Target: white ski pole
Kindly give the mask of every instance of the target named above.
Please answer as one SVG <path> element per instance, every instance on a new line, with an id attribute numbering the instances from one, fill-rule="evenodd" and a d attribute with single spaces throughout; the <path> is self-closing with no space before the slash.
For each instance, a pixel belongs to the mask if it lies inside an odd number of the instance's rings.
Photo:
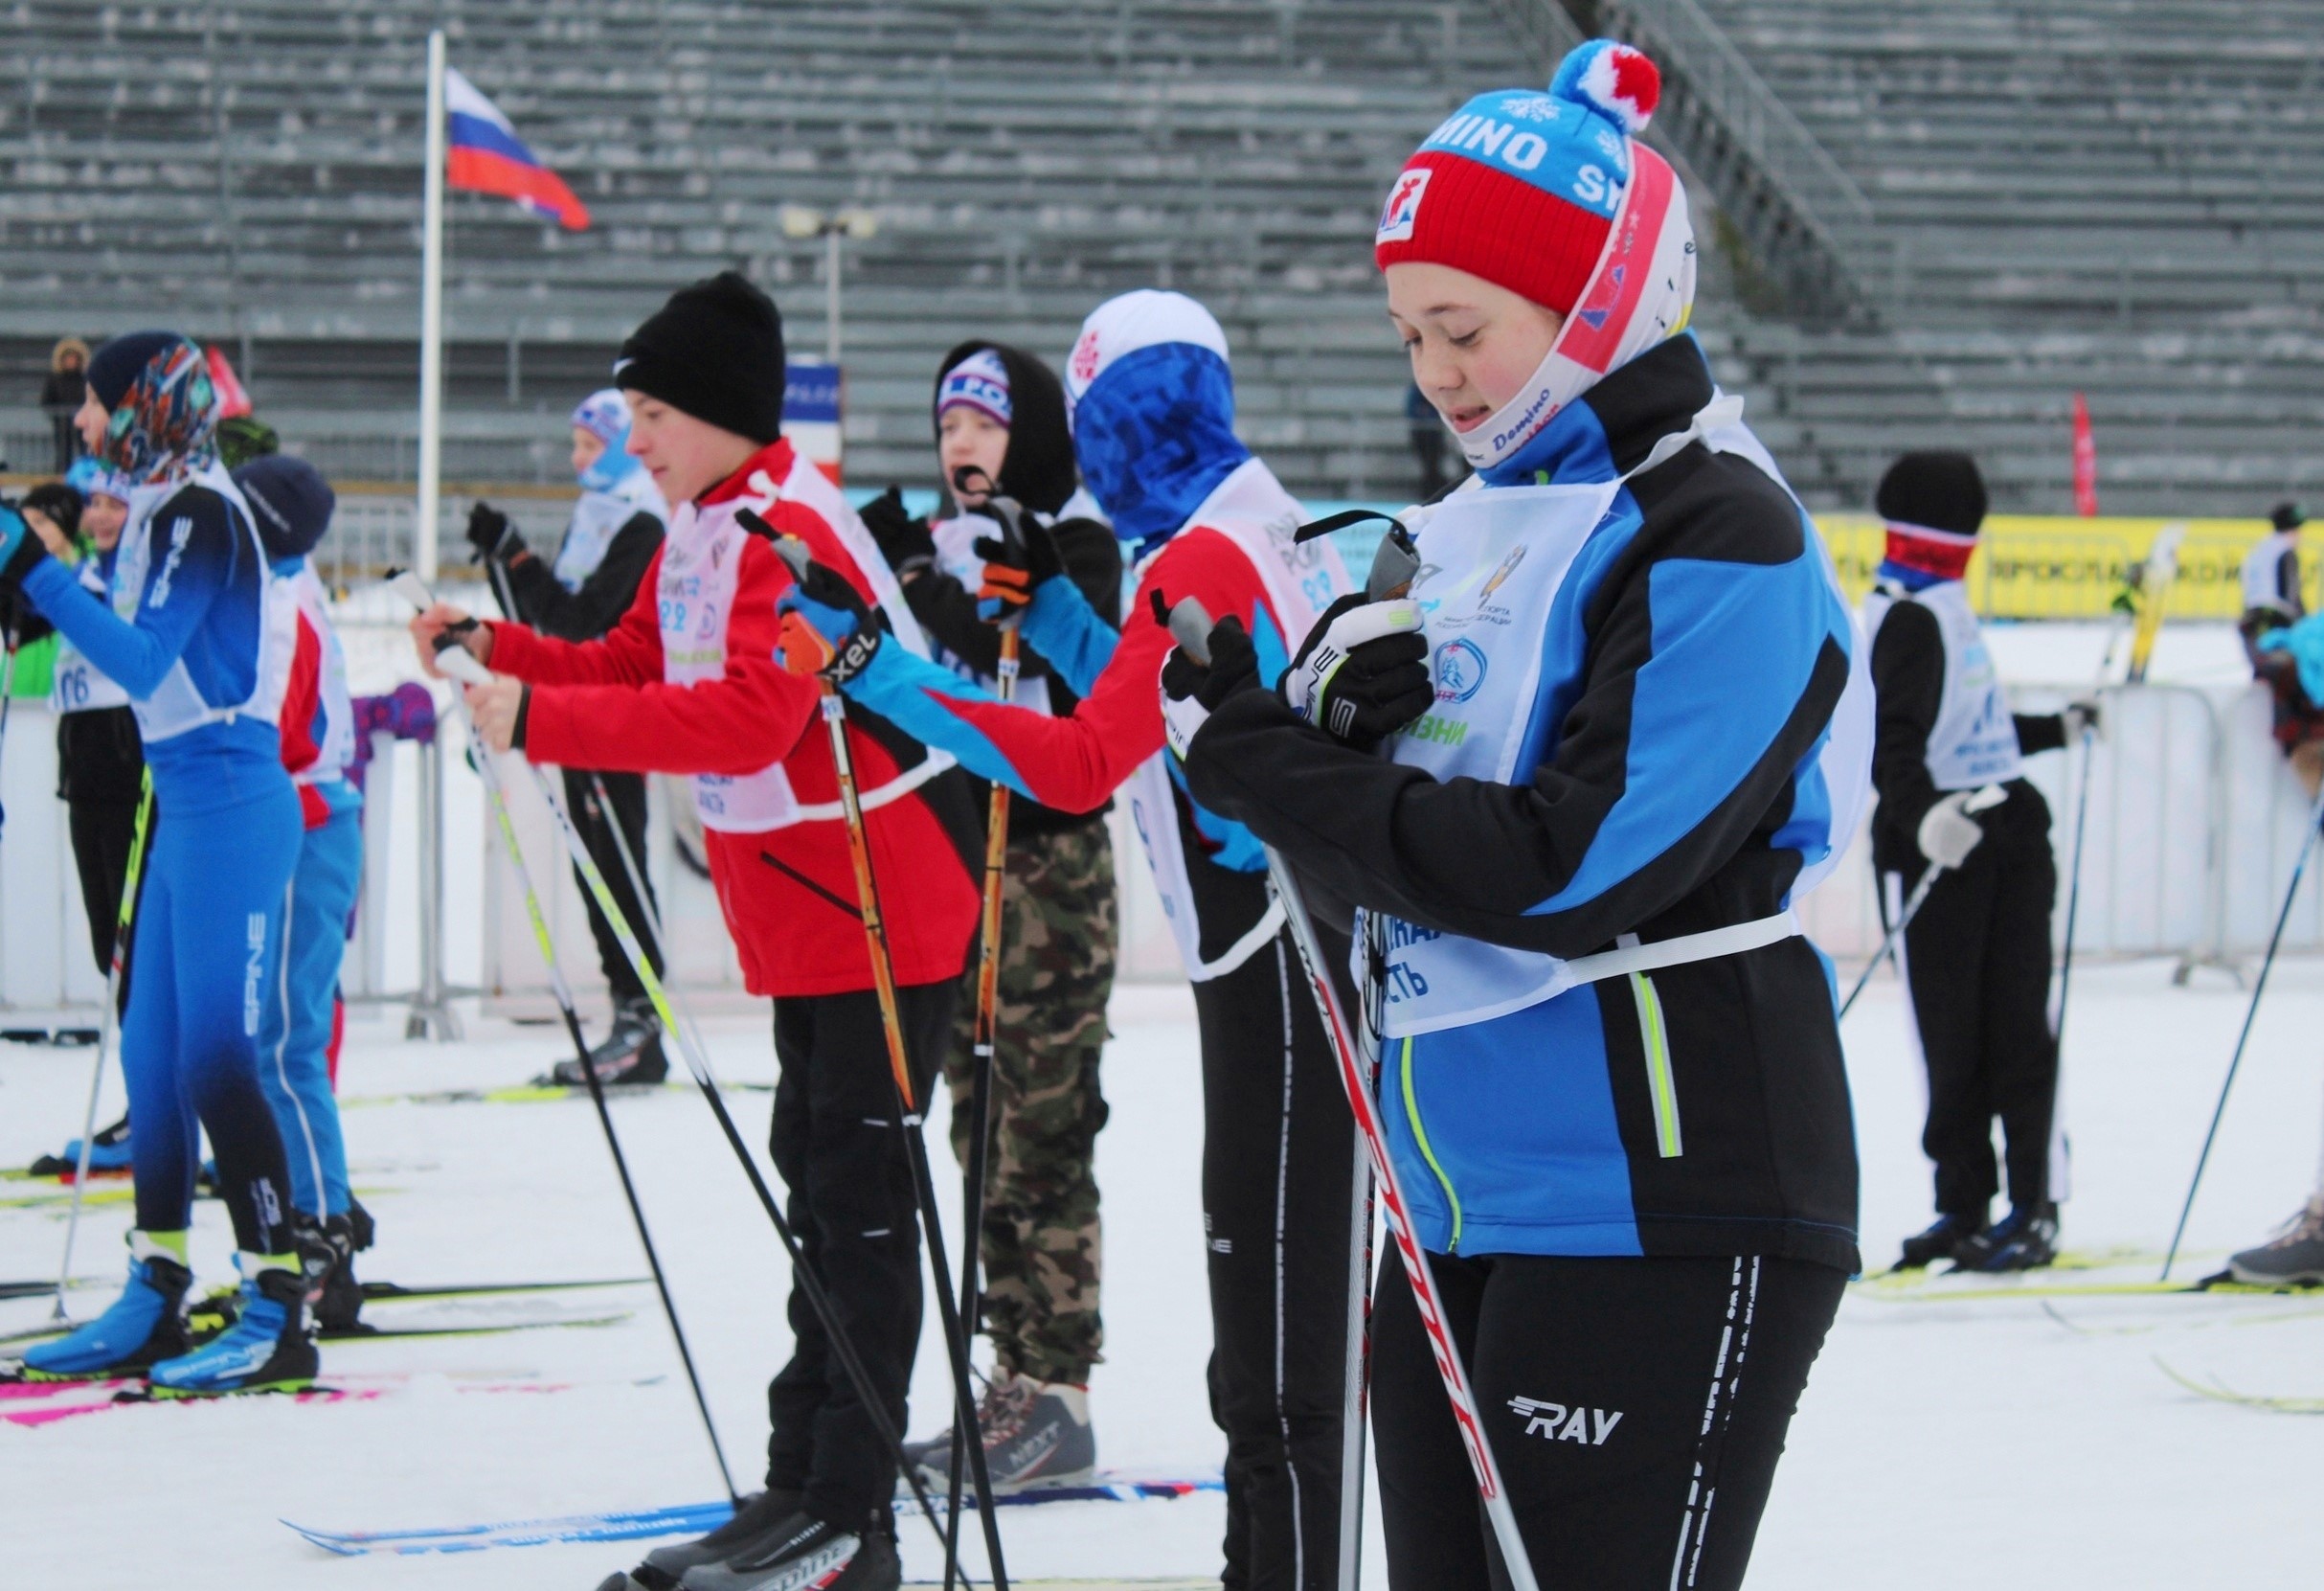
<path id="1" fill-rule="evenodd" d="M 1844 1019 L 1883 962 L 1893 954 L 1909 923 L 1918 913 L 1940 876 L 1950 870 L 1931 862 L 1904 904 L 1896 922 L 1891 926 L 1839 1009 L 1839 1017 Z M 1987 785 L 1977 789 L 1964 805 L 1963 811 L 1974 814 L 1997 807 L 2007 799 L 2007 791 L 2000 785 Z"/>
<path id="2" fill-rule="evenodd" d="M 144 857 L 153 810 L 152 782 L 149 767 L 141 776 L 141 794 L 115 927 L 101 1014 L 100 1034 L 85 1108 L 67 1227 L 52 1319 L 60 1322 L 67 1318 L 64 1297 L 69 1282 L 79 1222 L 91 1162 L 96 1117 L 105 1064 L 118 1034 L 118 1001 L 133 923 Z"/>
<path id="3" fill-rule="evenodd" d="M 1490 1523 L 1515 1591 L 1540 1590 L 1487 1437 L 1470 1382 L 1440 1302 L 1427 1253 L 1419 1243 L 1376 1110 L 1372 1090 L 1297 885 L 1281 854 L 1268 847 L 1269 875 L 1325 1025 L 1349 1106 L 1371 1161 L 1389 1239 L 1398 1250 Z M 1172 609 L 1170 626 L 1174 640 L 1195 662 L 1207 664 L 1210 619 L 1199 601 L 1188 597 Z"/>

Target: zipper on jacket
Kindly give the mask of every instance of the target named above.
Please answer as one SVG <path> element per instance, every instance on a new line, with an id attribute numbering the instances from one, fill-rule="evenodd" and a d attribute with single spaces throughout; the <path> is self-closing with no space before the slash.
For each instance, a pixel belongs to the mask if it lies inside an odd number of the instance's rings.
<path id="1" fill-rule="evenodd" d="M 1649 974 L 1631 973 L 1630 980 L 1637 1012 L 1653 1112 L 1656 1139 L 1660 1158 L 1681 1158 L 1682 1147 L 1678 1104 L 1670 1062 L 1666 1027 L 1658 996 Z"/>
<path id="2" fill-rule="evenodd" d="M 1451 1210 L 1451 1236 L 1447 1253 L 1457 1252 L 1462 1224 L 1462 1213 L 1458 1197 L 1447 1173 L 1433 1153 L 1418 1109 L 1412 1081 L 1411 1038 L 1408 1036 L 1402 1041 L 1401 1063 L 1401 1090 L 1406 1112 L 1417 1146 L 1443 1191 Z"/>

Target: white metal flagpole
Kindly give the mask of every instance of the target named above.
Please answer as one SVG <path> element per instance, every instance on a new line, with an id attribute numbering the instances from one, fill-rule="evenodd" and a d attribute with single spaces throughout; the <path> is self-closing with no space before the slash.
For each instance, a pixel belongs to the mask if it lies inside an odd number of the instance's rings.
<path id="1" fill-rule="evenodd" d="M 446 147 L 445 77 L 445 36 L 440 30 L 429 34 L 427 58 L 420 399 L 414 567 L 423 580 L 434 582 L 438 569 L 442 372 L 442 285 Z"/>

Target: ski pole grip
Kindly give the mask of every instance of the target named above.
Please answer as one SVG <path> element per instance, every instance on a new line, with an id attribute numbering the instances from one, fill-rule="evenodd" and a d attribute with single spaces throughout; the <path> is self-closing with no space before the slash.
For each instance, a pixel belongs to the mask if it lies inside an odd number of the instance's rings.
<path id="1" fill-rule="evenodd" d="M 1984 811 L 2002 805 L 2009 797 L 2006 788 L 1998 784 L 1988 784 L 1977 789 L 1963 805 L 1962 811 L 1972 814 Z"/>
<path id="2" fill-rule="evenodd" d="M 490 671 L 449 633 L 437 637 L 436 664 L 439 670 L 448 677 L 463 684 L 480 686 L 489 684 L 492 678 Z"/>
<path id="3" fill-rule="evenodd" d="M 1211 618 L 1199 599 L 1187 596 L 1170 609 L 1168 626 L 1175 644 L 1197 664 L 1207 668 L 1209 663 L 1208 638 L 1212 625 Z"/>
<path id="4" fill-rule="evenodd" d="M 419 611 L 423 612 L 434 603 L 434 595 L 424 581 L 412 570 L 395 567 L 387 573 L 387 582 L 395 593 Z"/>

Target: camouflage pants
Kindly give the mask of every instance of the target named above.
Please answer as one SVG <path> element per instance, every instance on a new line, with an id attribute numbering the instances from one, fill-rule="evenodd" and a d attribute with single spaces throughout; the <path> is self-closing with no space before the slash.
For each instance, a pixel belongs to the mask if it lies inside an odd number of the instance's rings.
<path id="1" fill-rule="evenodd" d="M 1011 842 L 1003 895 L 1003 937 L 984 1213 L 980 1241 L 985 1286 L 982 1320 L 1000 1368 L 1047 1381 L 1084 1383 L 1101 1355 L 1099 1208 L 1093 1170 L 1094 1137 L 1108 1118 L 1097 1077 L 1116 958 L 1116 894 L 1110 839 L 1102 822 Z M 973 954 L 944 1070 L 953 1100 L 953 1148 L 965 1168 L 969 1139 L 977 967 Z"/>

